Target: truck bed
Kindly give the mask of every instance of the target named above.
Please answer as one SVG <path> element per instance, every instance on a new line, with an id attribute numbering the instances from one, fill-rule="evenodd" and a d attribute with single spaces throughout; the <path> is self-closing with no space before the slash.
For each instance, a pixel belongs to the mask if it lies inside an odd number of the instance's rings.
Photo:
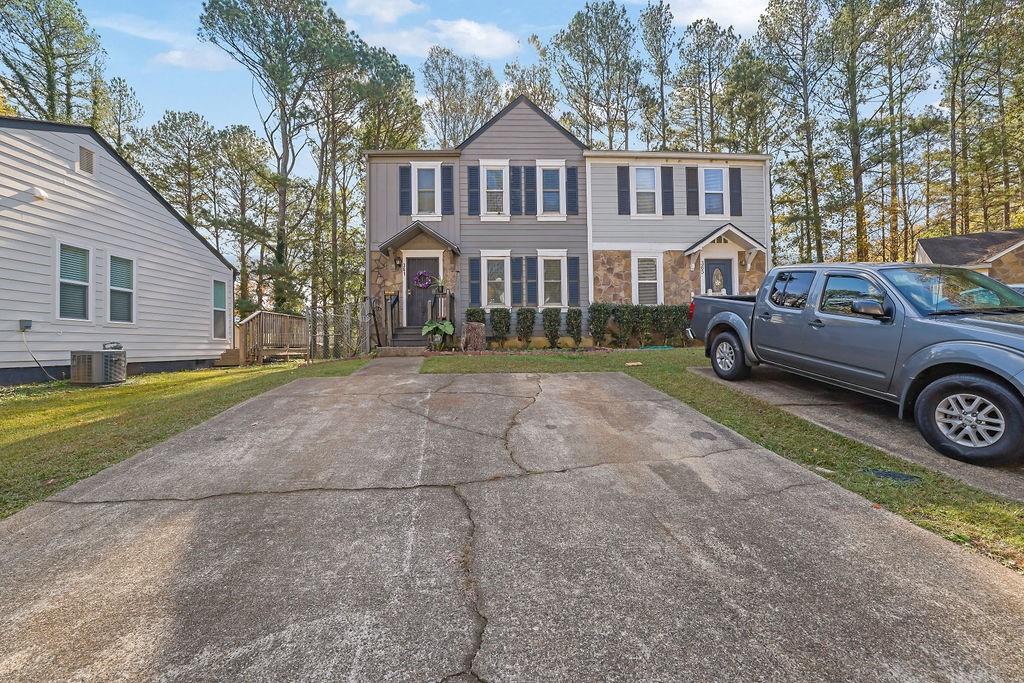
<path id="1" fill-rule="evenodd" d="M 733 313 L 741 318 L 745 323 L 749 323 L 752 318 L 756 299 L 756 295 L 722 295 L 720 296 L 695 296 L 694 301 L 693 318 L 690 322 L 690 328 L 694 337 L 701 340 L 705 339 L 708 323 L 718 314 L 724 311 Z"/>

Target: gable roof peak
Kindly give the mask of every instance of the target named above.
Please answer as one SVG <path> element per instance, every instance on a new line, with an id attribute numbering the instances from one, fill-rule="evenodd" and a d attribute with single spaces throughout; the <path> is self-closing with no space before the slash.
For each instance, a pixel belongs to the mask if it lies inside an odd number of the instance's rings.
<path id="1" fill-rule="evenodd" d="M 588 149 L 586 145 L 524 94 L 520 94 L 508 103 L 455 148 L 461 151 L 495 123 L 520 104 L 526 104 L 546 121 L 581 149 Z"/>

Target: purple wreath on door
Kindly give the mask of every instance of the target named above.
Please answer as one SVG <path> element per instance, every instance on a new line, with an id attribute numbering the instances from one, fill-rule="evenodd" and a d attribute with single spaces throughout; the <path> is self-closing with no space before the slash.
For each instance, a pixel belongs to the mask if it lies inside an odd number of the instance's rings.
<path id="1" fill-rule="evenodd" d="M 427 271 L 418 271 L 413 279 L 413 285 L 421 289 L 428 289 L 435 284 L 435 279 L 433 275 Z"/>

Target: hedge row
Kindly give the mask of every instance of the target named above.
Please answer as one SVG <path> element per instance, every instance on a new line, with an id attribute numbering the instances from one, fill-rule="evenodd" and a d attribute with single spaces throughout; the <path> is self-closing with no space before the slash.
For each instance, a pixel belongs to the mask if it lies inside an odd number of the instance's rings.
<path id="1" fill-rule="evenodd" d="M 678 305 L 592 304 L 589 309 L 589 330 L 596 346 L 603 346 L 610 333 L 617 346 L 624 348 L 631 345 L 646 346 L 655 341 L 668 344 L 675 342 L 682 342 L 684 333 L 688 325 L 688 306 Z"/>
<path id="2" fill-rule="evenodd" d="M 512 310 L 507 308 L 495 308 L 490 311 L 489 321 L 493 338 L 502 346 L 508 338 L 511 328 Z M 560 309 L 550 308 L 542 310 L 542 327 L 550 348 L 556 348 L 558 340 L 562 335 L 562 314 Z M 528 344 L 532 338 L 537 316 L 537 309 L 524 307 L 516 309 L 516 336 L 523 344 Z M 569 307 L 565 316 L 565 334 L 573 339 L 575 346 L 579 346 L 582 340 L 582 310 L 577 307 Z M 483 308 L 467 308 L 465 317 L 466 321 L 484 323 L 487 314 Z"/>

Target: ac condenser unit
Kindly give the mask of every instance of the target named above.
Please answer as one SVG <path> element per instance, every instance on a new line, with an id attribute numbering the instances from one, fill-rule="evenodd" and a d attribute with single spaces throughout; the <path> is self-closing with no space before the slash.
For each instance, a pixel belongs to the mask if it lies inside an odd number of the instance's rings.
<path id="1" fill-rule="evenodd" d="M 71 383 L 76 385 L 85 384 L 110 384 L 125 382 L 127 366 L 126 353 L 123 349 L 107 349 L 100 351 L 71 351 Z"/>

